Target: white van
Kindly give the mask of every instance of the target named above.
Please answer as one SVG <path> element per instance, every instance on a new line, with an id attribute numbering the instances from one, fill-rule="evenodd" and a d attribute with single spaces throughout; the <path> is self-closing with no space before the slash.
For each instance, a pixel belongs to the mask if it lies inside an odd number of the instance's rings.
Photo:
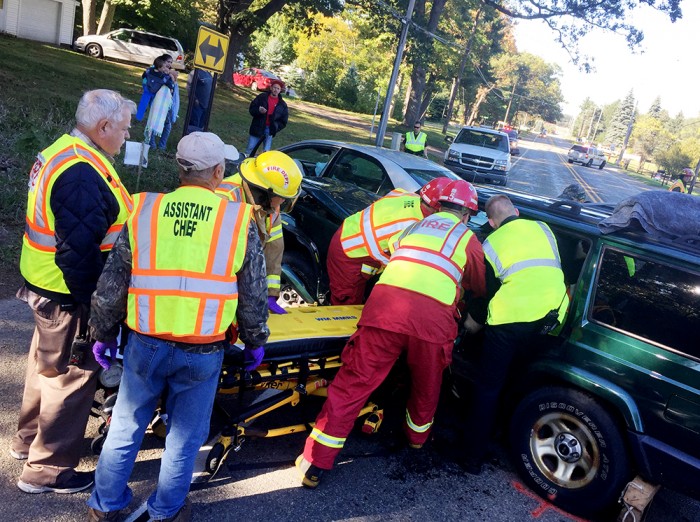
<path id="1" fill-rule="evenodd" d="M 176 39 L 142 31 L 121 28 L 103 35 L 94 35 L 82 36 L 76 39 L 73 46 L 76 51 L 84 52 L 90 56 L 97 58 L 111 58 L 146 65 L 152 65 L 155 58 L 167 53 L 173 57 L 173 68 L 177 70 L 184 70 L 184 52 L 180 42 Z"/>
<path id="2" fill-rule="evenodd" d="M 452 142 L 444 157 L 444 165 L 455 173 L 469 182 L 489 183 L 499 185 L 506 186 L 508 174 L 511 167 L 509 135 L 504 132 L 489 128 L 464 126 Z"/>

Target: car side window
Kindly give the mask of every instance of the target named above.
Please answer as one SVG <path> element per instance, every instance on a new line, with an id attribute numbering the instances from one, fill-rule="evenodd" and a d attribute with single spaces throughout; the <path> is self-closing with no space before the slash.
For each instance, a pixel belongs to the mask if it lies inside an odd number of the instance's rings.
<path id="1" fill-rule="evenodd" d="M 303 168 L 303 172 L 304 176 L 313 177 L 319 175 L 325 165 L 330 159 L 336 150 L 328 147 L 304 147 L 299 149 L 285 150 L 285 153 L 301 164 Z"/>
<path id="2" fill-rule="evenodd" d="M 596 289 L 590 314 L 594 321 L 622 330 L 700 360 L 700 275 L 659 262 L 642 259 L 606 247 L 602 254 Z"/>
<path id="3" fill-rule="evenodd" d="M 325 175 L 336 179 L 354 184 L 364 189 L 377 194 L 388 176 L 382 167 L 376 162 L 370 158 L 353 151 L 345 151 L 338 161 L 332 166 L 330 172 Z"/>
<path id="4" fill-rule="evenodd" d="M 129 31 L 121 31 L 112 35 L 112 38 L 117 40 L 122 41 L 128 42 L 131 38 L 131 32 Z"/>

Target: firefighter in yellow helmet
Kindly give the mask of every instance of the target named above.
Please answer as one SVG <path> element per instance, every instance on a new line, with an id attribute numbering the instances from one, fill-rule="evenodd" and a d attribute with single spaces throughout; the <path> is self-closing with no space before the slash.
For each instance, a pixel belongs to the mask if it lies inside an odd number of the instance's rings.
<path id="1" fill-rule="evenodd" d="M 303 173 L 291 157 L 281 151 L 267 151 L 255 157 L 244 160 L 239 167 L 239 173 L 224 179 L 215 192 L 233 201 L 244 202 L 255 206 L 255 219 L 263 245 L 267 270 L 268 305 L 271 312 L 281 314 L 287 313 L 277 303 L 280 291 L 282 257 L 284 250 L 281 216 L 282 206 L 290 210 L 299 193 Z"/>

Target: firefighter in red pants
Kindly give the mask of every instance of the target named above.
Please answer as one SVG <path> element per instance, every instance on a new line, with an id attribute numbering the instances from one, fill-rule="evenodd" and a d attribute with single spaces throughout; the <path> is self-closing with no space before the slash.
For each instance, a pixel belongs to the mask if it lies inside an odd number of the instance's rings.
<path id="1" fill-rule="evenodd" d="M 295 463 L 301 472 L 303 485 L 314 489 L 318 484 L 323 470 L 330 470 L 360 411 L 372 392 L 381 384 L 402 352 L 406 352 L 411 378 L 411 390 L 407 405 L 404 429 L 410 448 L 420 448 L 427 440 L 437 406 L 443 371 L 451 361 L 453 343 L 457 333 L 456 304 L 460 297 L 460 283 L 477 297 L 485 295 L 485 271 L 481 244 L 466 226 L 470 216 L 478 211 L 476 190 L 465 180 L 447 183 L 440 197 L 440 211 L 418 222 L 391 238 L 391 258 L 365 305 L 357 330 L 349 340 L 342 354 L 343 364 L 328 390 L 328 397 L 301 454 Z"/>
<path id="2" fill-rule="evenodd" d="M 414 223 L 433 213 L 438 207 L 438 198 L 443 187 L 452 180 L 444 177 L 434 179 L 421 188 L 419 195 L 399 190 L 393 191 L 363 210 L 345 219 L 342 226 L 334 235 L 330 243 L 327 254 L 327 269 L 331 295 L 330 300 L 332 305 L 360 304 L 364 302 L 366 284 L 371 277 L 380 272 L 389 261 L 388 246 L 389 238 Z"/>

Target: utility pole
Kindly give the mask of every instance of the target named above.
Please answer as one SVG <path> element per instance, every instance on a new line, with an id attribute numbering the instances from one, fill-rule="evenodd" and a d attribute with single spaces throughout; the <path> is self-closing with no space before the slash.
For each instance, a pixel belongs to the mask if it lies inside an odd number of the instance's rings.
<path id="1" fill-rule="evenodd" d="M 593 123 L 593 119 L 595 118 L 596 113 L 598 109 L 599 108 L 595 107 L 594 106 L 593 111 L 586 135 L 586 142 L 589 142 L 589 138 Z"/>
<path id="2" fill-rule="evenodd" d="M 507 125 L 508 123 L 508 119 L 511 107 L 518 81 L 519 81 L 519 74 L 516 78 L 516 80 L 512 89 L 510 98 L 508 104 L 504 119 L 504 124 Z"/>
<path id="3" fill-rule="evenodd" d="M 620 164 L 623 158 L 632 130 L 636 111 L 638 102 L 637 102 L 632 113 L 631 113 L 626 134 L 624 141 L 621 148 L 620 154 L 617 161 L 618 165 Z"/>
<path id="4" fill-rule="evenodd" d="M 597 120 L 596 123 L 592 138 L 595 139 L 596 135 L 597 135 L 597 131 L 602 115 L 602 109 L 601 109 Z"/>
<path id="5" fill-rule="evenodd" d="M 376 138 L 376 146 L 381 147 L 383 146 L 384 139 L 388 122 L 389 114 L 390 102 L 393 96 L 394 86 L 398 76 L 399 69 L 401 64 L 406 41 L 411 19 L 415 4 L 415 0 L 409 0 L 409 4 L 407 10 L 405 18 L 400 21 L 403 25 L 397 51 L 390 80 L 388 86 L 383 109 L 382 116 L 379 123 Z"/>

